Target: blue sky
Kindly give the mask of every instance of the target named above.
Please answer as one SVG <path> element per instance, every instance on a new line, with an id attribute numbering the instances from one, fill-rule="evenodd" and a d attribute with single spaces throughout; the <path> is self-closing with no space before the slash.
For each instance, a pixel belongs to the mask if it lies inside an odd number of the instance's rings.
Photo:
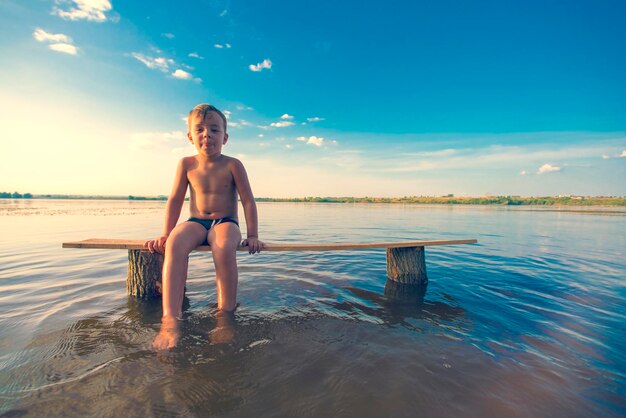
<path id="1" fill-rule="evenodd" d="M 626 55 L 624 51 L 626 3 L 619 1 L 391 1 L 371 6 L 364 2 L 309 2 L 155 1 L 150 3 L 109 0 L 3 0 L 0 4 L 0 80 L 2 113 L 0 117 L 0 192 L 161 195 L 169 193 L 176 160 L 195 151 L 185 138 L 184 115 L 197 103 L 209 102 L 228 112 L 230 140 L 223 153 L 240 158 L 246 166 L 257 197 L 332 196 L 482 195 L 493 194 L 534 195 L 626 195 Z"/>

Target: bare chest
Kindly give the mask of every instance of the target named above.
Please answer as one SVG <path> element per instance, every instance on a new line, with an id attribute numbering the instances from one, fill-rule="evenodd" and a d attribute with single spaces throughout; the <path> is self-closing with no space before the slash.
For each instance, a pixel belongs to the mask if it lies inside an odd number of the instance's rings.
<path id="1" fill-rule="evenodd" d="M 199 167 L 192 169 L 187 172 L 187 177 L 191 187 L 196 191 L 202 193 L 223 193 L 232 190 L 234 187 L 234 180 L 231 172 L 225 164 L 213 164 L 215 165 Z"/>

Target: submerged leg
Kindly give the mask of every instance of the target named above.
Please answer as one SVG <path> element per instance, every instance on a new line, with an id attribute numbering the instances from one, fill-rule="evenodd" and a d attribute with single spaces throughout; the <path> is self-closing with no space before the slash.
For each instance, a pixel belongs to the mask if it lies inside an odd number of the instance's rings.
<path id="1" fill-rule="evenodd" d="M 163 311 L 162 326 L 160 332 L 154 340 L 153 345 L 157 350 L 171 348 L 175 346 L 180 336 L 180 329 L 178 321 L 181 317 L 185 283 L 187 278 L 188 257 L 192 250 L 202 243 L 206 236 L 206 229 L 197 223 L 186 222 L 176 226 L 167 240 L 162 277 L 162 303 Z"/>
<path id="2" fill-rule="evenodd" d="M 214 329 L 209 333 L 210 343 L 214 345 L 219 344 L 227 344 L 232 342 L 235 336 L 236 320 L 234 312 L 230 311 L 219 310 L 215 316 L 216 324 Z"/>
<path id="3" fill-rule="evenodd" d="M 212 228 L 208 235 L 208 241 L 211 247 L 212 251 L 216 274 L 218 309 L 225 311 L 233 311 L 237 305 L 237 296 L 238 274 L 236 255 L 236 251 L 238 246 L 241 241 L 241 234 L 238 226 L 233 223 L 229 222 L 219 224 Z"/>

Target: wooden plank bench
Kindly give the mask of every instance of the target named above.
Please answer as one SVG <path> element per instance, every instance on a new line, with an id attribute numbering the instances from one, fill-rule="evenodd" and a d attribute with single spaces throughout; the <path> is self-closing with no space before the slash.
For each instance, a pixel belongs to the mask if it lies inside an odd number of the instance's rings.
<path id="1" fill-rule="evenodd" d="M 390 279 L 396 282 L 406 284 L 425 285 L 428 281 L 425 262 L 425 246 L 469 244 L 477 243 L 477 239 L 465 239 L 463 240 L 432 240 L 393 242 L 359 243 L 294 243 L 288 242 L 278 243 L 266 242 L 263 252 L 290 251 L 322 251 L 359 250 L 375 248 L 386 248 L 387 260 L 387 274 Z M 128 258 L 127 289 L 130 295 L 140 298 L 147 298 L 158 297 L 160 293 L 161 273 L 163 261 L 163 255 L 156 253 L 151 253 L 143 247 L 144 240 L 106 239 L 90 239 L 81 241 L 67 242 L 62 244 L 63 248 L 106 249 L 128 249 Z M 195 251 L 210 251 L 210 246 L 204 245 L 196 247 Z M 248 251 L 247 247 L 239 246 L 238 251 Z"/>

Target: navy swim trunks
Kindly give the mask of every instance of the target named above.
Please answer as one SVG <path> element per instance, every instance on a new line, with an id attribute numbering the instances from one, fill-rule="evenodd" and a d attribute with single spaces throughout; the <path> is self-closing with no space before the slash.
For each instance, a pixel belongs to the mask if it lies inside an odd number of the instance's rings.
<path id="1" fill-rule="evenodd" d="M 235 219 L 227 217 L 216 219 L 203 219 L 191 217 L 186 222 L 194 222 L 198 223 L 204 227 L 208 231 L 216 225 L 229 222 L 234 223 L 239 227 L 238 221 Z"/>
<path id="2" fill-rule="evenodd" d="M 239 226 L 238 221 L 235 219 L 227 217 L 216 219 L 203 219 L 191 217 L 185 222 L 194 222 L 199 224 L 206 228 L 207 232 L 216 225 L 229 222 L 233 223 Z M 208 245 L 208 241 L 206 240 L 200 245 Z"/>

